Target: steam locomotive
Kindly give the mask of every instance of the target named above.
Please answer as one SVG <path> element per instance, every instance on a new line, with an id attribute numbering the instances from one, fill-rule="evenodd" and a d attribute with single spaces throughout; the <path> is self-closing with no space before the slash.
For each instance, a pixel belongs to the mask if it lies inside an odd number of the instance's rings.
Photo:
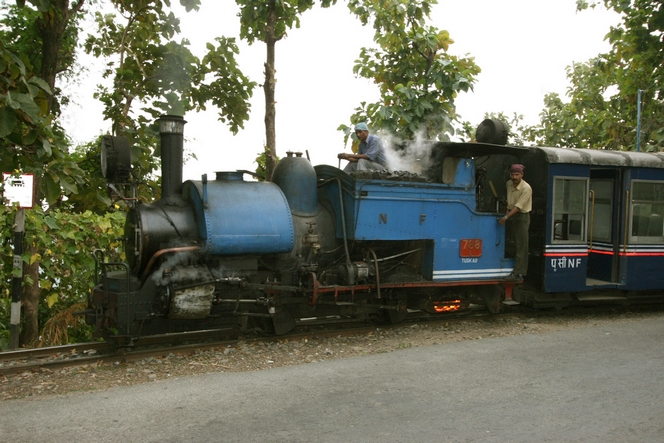
<path id="1" fill-rule="evenodd" d="M 118 341 L 162 333 L 238 327 L 284 335 L 299 325 L 349 321 L 400 322 L 411 313 L 442 315 L 480 305 L 497 314 L 505 304 L 523 303 L 535 307 L 559 307 L 591 302 L 661 301 L 664 242 L 661 217 L 664 212 L 664 164 L 662 154 L 594 152 L 573 149 L 506 147 L 507 130 L 501 122 L 486 119 L 478 128 L 478 143 L 431 142 L 417 174 L 398 172 L 359 172 L 351 174 L 327 165 L 312 166 L 300 153 L 290 153 L 278 163 L 271 182 L 244 180 L 249 171 L 217 172 L 214 179 L 182 181 L 183 117 L 165 115 L 158 120 L 161 140 L 162 183 L 161 198 L 152 204 L 136 204 L 128 211 L 125 229 L 126 262 L 109 262 L 97 251 L 98 279 L 90 297 L 86 320 L 101 336 Z M 529 272 L 524 285 L 507 278 L 514 266 L 513 246 L 496 218 L 503 214 L 508 165 L 518 162 L 526 165 L 525 178 L 533 187 L 534 207 L 531 224 Z M 102 172 L 116 188 L 130 179 L 129 145 L 125 138 L 105 136 L 102 143 Z"/>

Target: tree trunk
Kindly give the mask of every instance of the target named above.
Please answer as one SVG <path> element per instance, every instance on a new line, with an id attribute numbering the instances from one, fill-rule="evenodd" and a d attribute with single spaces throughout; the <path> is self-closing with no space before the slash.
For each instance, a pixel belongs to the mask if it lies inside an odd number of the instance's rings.
<path id="1" fill-rule="evenodd" d="M 30 346 L 37 342 L 39 338 L 38 309 L 41 292 L 39 281 L 40 260 L 36 260 L 31 264 L 23 264 L 23 274 L 24 282 L 21 293 L 21 300 L 22 322 L 19 343 L 20 346 Z M 34 200 L 36 204 L 41 200 L 42 196 L 40 189 L 41 177 L 35 175 L 34 182 Z M 23 252 L 31 257 L 39 253 L 35 245 L 26 243 L 24 239 Z M 25 281 L 31 281 L 31 284 Z"/>
<path id="2" fill-rule="evenodd" d="M 72 17 L 82 8 L 85 0 L 80 0 L 70 5 L 70 0 L 50 0 L 50 10 L 42 13 L 37 23 L 42 42 L 42 55 L 40 76 L 48 85 L 54 94 L 56 78 L 61 66 L 62 49 L 65 33 Z M 30 346 L 39 339 L 38 311 L 41 292 L 39 282 L 40 261 L 38 260 L 24 267 L 24 276 L 30 276 L 33 284 L 24 284 L 22 291 L 21 301 L 23 322 L 20 335 L 20 344 Z M 53 114 L 58 112 L 58 105 L 53 94 L 48 99 L 47 114 Z M 42 197 L 40 190 L 41 178 L 35 176 L 35 203 L 39 204 Z M 23 249 L 32 256 L 40 251 L 31 245 Z M 17 3 L 21 7 L 21 2 Z"/>
<path id="3" fill-rule="evenodd" d="M 24 278 L 27 276 L 32 279 L 32 284 L 24 284 L 21 299 L 21 304 L 23 319 L 19 340 L 19 346 L 30 346 L 37 342 L 39 338 L 38 312 L 40 295 L 39 276 L 40 261 L 38 260 L 31 264 L 24 265 Z M 26 251 L 31 256 L 39 252 L 31 244 Z"/>
<path id="4" fill-rule="evenodd" d="M 276 138 L 275 123 L 276 119 L 275 98 L 275 49 L 277 38 L 275 37 L 276 11 L 275 1 L 271 0 L 266 26 L 266 34 L 267 60 L 265 64 L 265 80 L 264 84 L 265 104 L 265 117 L 266 139 L 265 154 L 266 152 L 266 180 L 271 181 L 273 171 L 276 165 Z"/>
<path id="5" fill-rule="evenodd" d="M 37 22 L 38 26 L 39 34 L 42 40 L 42 55 L 40 76 L 49 86 L 55 95 L 55 82 L 59 67 L 59 59 L 64 37 L 65 30 L 71 16 L 68 7 L 69 0 L 51 0 L 51 9 L 41 15 Z M 48 108 L 49 112 L 57 111 L 58 106 L 53 94 L 48 98 Z"/>

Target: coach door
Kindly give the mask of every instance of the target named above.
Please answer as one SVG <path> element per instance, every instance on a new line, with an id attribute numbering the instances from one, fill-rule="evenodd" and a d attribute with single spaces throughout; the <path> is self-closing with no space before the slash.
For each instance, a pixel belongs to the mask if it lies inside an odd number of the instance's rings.
<path id="1" fill-rule="evenodd" d="M 621 179 L 619 170 L 591 170 L 589 198 L 589 224 L 587 282 L 587 286 L 598 286 L 617 283 L 619 279 L 619 228 L 619 213 L 621 208 L 619 187 Z"/>

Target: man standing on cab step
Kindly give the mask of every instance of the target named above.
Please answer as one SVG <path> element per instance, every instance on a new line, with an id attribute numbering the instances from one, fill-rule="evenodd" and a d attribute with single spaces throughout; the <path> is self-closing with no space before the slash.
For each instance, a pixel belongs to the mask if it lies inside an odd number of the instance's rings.
<path id="1" fill-rule="evenodd" d="M 513 164 L 510 168 L 510 181 L 506 183 L 507 191 L 507 213 L 497 221 L 502 225 L 507 224 L 506 229 L 507 237 L 513 239 L 516 248 L 515 265 L 513 272 L 507 278 L 520 281 L 527 274 L 528 260 L 528 235 L 530 220 L 530 213 L 532 209 L 532 188 L 523 178 L 524 166 L 520 164 Z"/>

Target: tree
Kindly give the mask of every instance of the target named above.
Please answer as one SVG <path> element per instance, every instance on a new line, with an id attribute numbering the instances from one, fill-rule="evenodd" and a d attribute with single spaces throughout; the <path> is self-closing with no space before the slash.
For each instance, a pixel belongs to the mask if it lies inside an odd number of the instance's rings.
<path id="1" fill-rule="evenodd" d="M 270 180 L 277 162 L 276 145 L 276 133 L 275 129 L 276 119 L 275 96 L 276 73 L 275 64 L 275 49 L 276 43 L 287 35 L 287 31 L 294 26 L 299 28 L 299 16 L 314 6 L 315 0 L 235 0 L 240 7 L 241 38 L 246 39 L 251 45 L 256 41 L 266 42 L 267 54 L 265 66 L 264 92 L 265 96 L 265 126 L 266 130 L 265 163 L 266 180 Z M 320 0 L 321 7 L 328 7 L 337 0 Z"/>
<path id="2" fill-rule="evenodd" d="M 81 170 L 67 158 L 68 143 L 62 130 L 57 124 L 60 102 L 63 97 L 56 85 L 56 75 L 64 74 L 75 65 L 74 50 L 77 32 L 67 28 L 66 23 L 76 24 L 84 1 L 79 1 L 68 7 L 67 2 L 57 1 L 35 1 L 39 9 L 33 9 L 27 6 L 21 8 L 2 5 L 6 14 L 2 20 L 3 28 L 0 32 L 0 39 L 8 51 L 20 55 L 21 68 L 18 64 L 11 63 L 12 69 L 21 69 L 21 75 L 32 85 L 27 88 L 31 100 L 26 99 L 25 91 L 17 91 L 16 100 L 3 102 L 3 114 L 4 130 L 0 129 L 0 138 L 11 132 L 14 134 L 0 141 L 6 149 L 0 156 L 0 164 L 7 170 L 18 170 L 35 173 L 38 183 L 36 201 L 44 196 L 49 204 L 54 204 L 64 194 L 76 192 L 81 179 Z M 47 136 L 37 137 L 34 131 L 25 132 L 23 124 L 27 121 L 31 123 L 33 129 L 39 126 L 49 129 Z M 18 83 L 10 82 L 3 85 L 10 89 L 16 87 Z M 54 47 L 62 53 L 59 58 L 54 55 Z"/>
<path id="3" fill-rule="evenodd" d="M 540 115 L 540 124 L 530 129 L 530 139 L 537 144 L 546 146 L 603 149 L 622 149 L 634 141 L 634 125 L 624 118 L 625 102 L 619 93 L 609 96 L 608 91 L 612 87 L 611 72 L 605 67 L 610 66 L 602 56 L 585 63 L 576 63 L 567 68 L 567 77 L 571 84 L 568 89 L 569 102 L 565 102 L 557 93 L 547 94 L 544 99 L 545 107 Z"/>
<path id="4" fill-rule="evenodd" d="M 3 39 L 7 45 L 27 59 L 29 64 L 33 67 L 38 77 L 45 81 L 53 93 L 45 98 L 47 102 L 46 108 L 55 114 L 59 114 L 60 108 L 62 97 L 56 86 L 56 77 L 69 74 L 76 61 L 76 46 L 78 42 L 78 21 L 81 19 L 85 0 L 72 1 L 64 0 L 30 0 L 29 2 L 34 8 L 25 6 L 25 1 L 17 0 L 17 7 L 9 8 L 6 4 L 2 7 L 9 13 L 2 21 L 7 25 L 7 29 L 3 32 Z"/>
<path id="5" fill-rule="evenodd" d="M 365 26 L 372 21 L 375 30 L 374 41 L 379 48 L 362 48 L 354 69 L 355 75 L 372 80 L 379 85 L 381 96 L 380 102 L 368 104 L 363 101 L 351 117 L 351 122 L 368 121 L 373 126 L 389 132 L 403 141 L 413 140 L 418 133 L 429 139 L 445 139 L 447 134 L 454 133 L 452 123 L 457 120 L 454 101 L 459 92 L 471 91 L 476 76 L 480 71 L 472 57 L 458 57 L 448 53 L 450 45 L 454 43 L 447 31 L 427 25 L 426 21 L 436 0 L 350 0 L 349 7 Z M 347 138 L 350 133 L 350 126 L 342 125 L 338 129 L 345 131 Z"/>
<path id="6" fill-rule="evenodd" d="M 67 144 L 63 132 L 53 123 L 59 108 L 56 92 L 56 76 L 72 67 L 74 59 L 70 51 L 72 38 L 71 27 L 80 13 L 86 0 L 71 2 L 67 0 L 31 0 L 34 9 L 19 0 L 16 7 L 8 8 L 9 14 L 3 18 L 5 24 L 15 21 L 25 23 L 25 33 L 17 34 L 17 29 L 9 27 L 0 31 L 0 37 L 9 50 L 20 49 L 20 53 L 26 55 L 22 70 L 16 60 L 1 67 L 9 76 L 9 83 L 2 86 L 10 89 L 20 88 L 13 96 L 10 91 L 4 98 L 0 112 L 7 137 L 2 140 L 4 154 L 0 163 L 12 163 L 14 169 L 35 173 L 35 200 L 39 205 L 44 197 L 49 204 L 53 204 L 65 193 L 77 192 L 76 183 L 81 180 L 80 169 L 67 158 Z M 39 272 L 39 260 L 28 260 L 25 264 L 22 303 L 24 318 L 20 342 L 25 345 L 33 342 L 38 338 Z M 36 246 L 33 242 L 24 248 L 27 257 L 38 257 Z M 20 77 L 24 80 L 14 84 Z"/>
<path id="7" fill-rule="evenodd" d="M 70 71 L 75 59 L 77 22 L 84 0 L 71 3 L 63 0 L 36 0 L 7 9 L 12 13 L 2 17 L 0 64 L 1 93 L 0 116 L 1 145 L 0 162 L 4 170 L 19 170 L 34 173 L 41 185 L 36 200 L 39 206 L 44 196 L 48 206 L 35 208 L 26 222 L 38 227 L 35 237 L 26 235 L 24 285 L 22 300 L 24 318 L 21 334 L 21 344 L 35 343 L 39 330 L 38 313 L 42 294 L 51 302 L 56 299 L 72 301 L 67 295 L 83 294 L 87 290 L 57 285 L 70 281 L 65 274 L 84 275 L 90 270 L 90 251 L 63 249 L 65 256 L 51 257 L 44 267 L 40 260 L 45 256 L 44 245 L 59 243 L 55 237 L 68 235 L 63 244 L 75 245 L 77 241 L 69 227 L 85 224 L 70 217 L 59 209 L 79 211 L 83 218 L 104 226 L 115 222 L 112 214 L 98 220 L 85 210 L 91 207 L 90 191 L 99 191 L 99 186 L 79 186 L 95 182 L 86 177 L 79 164 L 91 169 L 98 167 L 98 150 L 94 160 L 91 153 L 80 150 L 74 156 L 70 155 L 65 134 L 56 124 L 61 101 L 64 97 L 55 85 L 56 79 Z M 137 34 L 117 32 L 114 23 L 107 21 L 110 30 L 104 37 L 122 37 L 128 60 L 135 63 L 120 63 L 120 71 L 113 71 L 120 94 L 109 91 L 99 97 L 108 101 L 107 111 L 128 118 L 133 102 L 143 100 L 144 110 L 152 115 L 170 111 L 183 113 L 190 109 L 203 109 L 208 101 L 222 108 L 220 115 L 236 132 L 248 115 L 248 101 L 253 83 L 238 75 L 234 59 L 237 49 L 233 42 L 220 38 L 217 45 L 210 44 L 202 63 L 187 50 L 185 41 L 180 44 L 167 39 L 177 33 L 179 23 L 173 15 L 162 11 L 163 6 L 170 6 L 169 0 L 164 1 L 118 2 L 133 22 L 140 23 Z M 115 128 L 131 135 L 154 134 L 148 127 L 151 123 L 142 115 L 130 127 L 121 119 Z M 133 85 L 132 69 L 147 75 Z M 95 47 L 109 57 L 115 48 L 101 45 Z M 180 0 L 189 10 L 197 6 L 199 0 Z M 78 260 L 65 254 L 79 254 L 88 260 Z M 83 278 L 80 287 L 88 286 L 92 280 Z M 65 288 L 59 293 L 49 293 L 49 288 Z M 57 284 L 43 279 L 54 274 Z M 69 265 L 75 266 L 79 273 L 64 269 Z M 150 31 L 158 32 L 157 38 L 151 40 Z M 103 245 L 103 235 L 98 235 L 98 246 Z M 5 50 L 5 44 L 21 56 Z M 59 57 L 54 56 L 53 44 L 59 51 Z M 139 159 L 149 165 L 146 155 Z M 3 232 L 12 227 L 2 224 Z M 40 79 L 43 74 L 52 84 Z M 64 192 L 69 197 L 66 201 L 61 198 Z M 85 190 L 78 199 L 79 188 Z"/>
<path id="8" fill-rule="evenodd" d="M 557 95 L 551 94 L 546 97 L 540 125 L 535 129 L 536 142 L 547 145 L 606 149 L 635 150 L 637 142 L 639 96 L 641 96 L 641 130 L 642 150 L 664 150 L 664 68 L 661 62 L 664 57 L 664 42 L 661 37 L 664 30 L 664 11 L 659 0 L 607 0 L 590 2 L 577 0 L 578 10 L 603 6 L 620 14 L 621 22 L 610 29 L 606 37 L 612 46 L 609 52 L 601 54 L 585 63 L 577 63 L 568 68 L 567 77 L 571 83 L 566 94 L 570 102 L 565 102 Z"/>
<path id="9" fill-rule="evenodd" d="M 106 59 L 107 67 L 102 77 L 113 79 L 112 86 L 99 85 L 95 96 L 105 104 L 104 117 L 111 121 L 114 135 L 127 135 L 136 160 L 135 178 L 145 180 L 157 167 L 158 152 L 153 152 L 157 135 L 153 122 L 161 113 L 182 115 L 191 110 L 205 110 L 209 101 L 219 109 L 219 119 L 228 124 L 233 134 L 237 132 L 248 118 L 250 107 L 249 101 L 255 84 L 242 74 L 234 58 L 239 52 L 233 38 L 218 37 L 216 43 L 207 43 L 207 52 L 202 60 L 193 55 L 186 39 L 175 41 L 175 37 L 180 31 L 180 20 L 166 9 L 171 3 L 167 0 L 142 0 L 130 2 L 111 0 L 122 19 L 113 14 L 95 13 L 98 34 L 88 36 L 85 45 L 86 52 Z M 201 0 L 179 0 L 188 11 L 198 9 Z M 153 192 L 157 189 L 153 180 Z"/>

